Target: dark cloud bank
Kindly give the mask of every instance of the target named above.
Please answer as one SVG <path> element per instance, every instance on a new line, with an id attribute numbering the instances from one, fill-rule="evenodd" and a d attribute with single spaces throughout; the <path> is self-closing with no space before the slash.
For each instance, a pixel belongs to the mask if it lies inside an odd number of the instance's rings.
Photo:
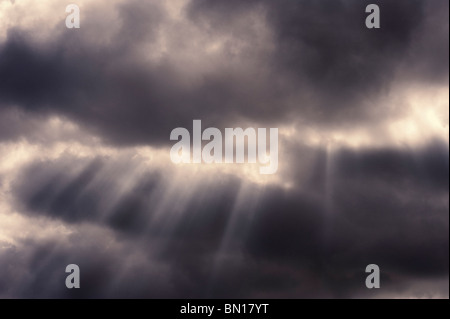
<path id="1" fill-rule="evenodd" d="M 231 35 L 253 46 L 254 34 L 230 22 L 237 16 L 263 8 L 273 35 L 274 52 L 243 50 L 237 57 L 225 52 L 223 59 L 224 69 L 219 65 L 209 72 L 193 74 L 200 79 L 190 86 L 181 81 L 179 72 L 188 69 L 189 65 L 175 66 L 170 54 L 160 62 L 144 64 L 132 54 L 143 41 L 152 41 L 168 19 L 166 12 L 151 5 L 128 2 L 118 7 L 121 27 L 109 44 L 92 45 L 92 36 L 101 28 L 96 24 L 97 14 L 88 12 L 89 19 L 76 33 L 62 27 L 51 44 L 44 47 L 35 44 L 20 30 L 12 28 L 8 30 L 8 38 L 0 47 L 0 75 L 3 80 L 0 86 L 1 105 L 17 106 L 38 113 L 52 112 L 69 116 L 114 143 L 168 144 L 167 136 L 175 126 L 191 127 L 193 118 L 201 118 L 205 124 L 219 127 L 232 124 L 240 119 L 277 124 L 287 120 L 338 126 L 377 121 L 366 102 L 376 99 L 387 92 L 395 76 L 418 81 L 448 83 L 448 14 L 448 4 L 444 1 L 380 1 L 383 11 L 383 29 L 371 31 L 364 27 L 366 1 L 214 1 L 192 1 L 186 13 L 193 24 L 200 28 L 213 39 L 222 35 Z M 230 60 L 241 58 L 252 53 L 255 69 L 242 65 L 241 70 L 227 69 Z M 376 113 L 387 118 L 394 115 L 387 108 Z M 189 34 L 179 40 L 180 49 L 190 41 Z"/>
<path id="2" fill-rule="evenodd" d="M 107 175 L 110 164 L 107 160 L 82 163 L 83 171 L 75 178 L 69 178 L 64 168 L 72 162 L 69 157 L 57 163 L 36 163 L 23 172 L 23 177 L 14 187 L 19 205 L 25 211 L 74 224 L 90 223 L 107 225 L 116 231 L 121 241 L 130 242 L 148 258 L 148 269 L 139 269 L 142 273 L 133 274 L 120 272 L 125 255 L 101 254 L 81 243 L 82 249 L 49 243 L 28 243 L 27 262 L 40 264 L 39 271 L 21 294 L 31 297 L 82 297 L 287 297 L 369 297 L 374 295 L 364 287 L 364 266 L 375 262 L 383 267 L 383 288 L 388 292 L 407 293 L 414 280 L 447 278 L 448 270 L 448 183 L 448 152 L 445 145 L 437 144 L 431 148 L 412 153 L 393 150 L 362 153 L 344 151 L 338 154 L 333 172 L 334 189 L 331 201 L 325 185 L 326 153 L 319 154 L 311 179 L 308 183 L 309 192 L 273 188 L 261 189 L 254 187 L 247 191 L 244 203 L 237 211 L 233 208 L 242 186 L 238 180 L 230 178 L 220 186 L 210 182 L 195 191 L 203 196 L 194 197 L 182 210 L 183 219 L 176 221 L 171 231 L 166 229 L 176 212 L 171 207 L 164 212 L 167 219 L 153 220 L 158 203 L 158 187 L 162 177 L 152 174 L 144 177 L 112 210 L 105 212 L 100 209 L 115 194 L 100 175 Z M 70 294 L 64 287 L 51 287 L 42 292 L 37 288 L 41 281 L 52 280 L 69 260 L 79 260 L 84 274 L 85 289 Z M 155 260 L 170 268 L 169 274 L 150 271 Z M 444 295 L 449 292 L 439 286 L 437 291 L 421 291 L 423 297 L 438 293 Z M 255 193 L 260 193 L 260 201 L 253 207 L 251 199 Z M 231 231 L 225 244 L 223 238 L 231 224 Z M 24 257 L 11 251 L 11 260 Z M 113 289 L 107 284 L 115 279 L 119 281 Z M 149 249 L 156 245 L 156 251 Z"/>
<path id="3" fill-rule="evenodd" d="M 332 169 L 325 149 L 299 146 L 291 146 L 292 167 L 290 173 L 296 182 L 292 188 L 249 186 L 238 178 L 230 177 L 221 183 L 201 182 L 191 199 L 178 208 L 176 196 L 160 218 L 155 217 L 164 194 L 167 176 L 158 170 L 142 175 L 136 186 L 121 196 L 112 208 L 104 209 L 117 195 L 115 187 L 122 181 L 114 172 L 127 170 L 107 157 L 87 161 L 64 155 L 56 161 L 41 161 L 28 164 L 12 185 L 15 207 L 26 216 L 44 217 L 74 226 L 94 225 L 105 226 L 113 232 L 123 247 L 105 251 L 102 238 L 69 236 L 69 242 L 28 240 L 22 243 L 23 249 L 8 248 L 0 256 L 0 274 L 0 295 L 8 297 L 139 297 L 229 297 L 233 298 L 266 297 L 298 298 L 311 297 L 374 297 L 377 293 L 417 297 L 448 296 L 448 232 L 449 154 L 446 142 L 435 140 L 424 146 L 414 148 L 341 149 L 334 154 Z M 7 40 L 0 45 L 0 113 L 13 108 L 37 117 L 55 114 L 64 116 L 115 145 L 167 145 L 170 131 L 177 126 L 190 127 L 194 118 L 219 127 L 245 120 L 274 124 L 306 121 L 317 126 L 345 127 L 360 123 L 381 121 L 396 114 L 387 113 L 373 119 L 364 101 L 382 97 L 394 81 L 416 81 L 420 83 L 448 83 L 448 1 L 376 1 L 383 8 L 382 30 L 367 30 L 364 26 L 366 1 L 240 1 L 199 0 L 191 2 L 185 14 L 200 28 L 208 29 L 212 36 L 238 32 L 232 21 L 238 15 L 263 8 L 274 37 L 275 51 L 258 53 L 256 65 L 267 72 L 251 83 L 253 69 L 226 71 L 218 66 L 213 72 L 197 75 L 203 79 L 191 87 L 181 82 L 170 58 L 159 63 L 143 65 L 129 53 L 139 41 L 151 39 L 167 18 L 164 11 L 132 1 L 118 7 L 123 24 L 112 44 L 92 47 L 85 42 L 96 23 L 86 22 L 76 35 L 65 29 L 48 47 L 36 45 L 19 29 L 9 29 Z M 70 291 L 64 287 L 64 267 L 75 259 L 82 270 L 83 289 Z M 369 291 L 364 287 L 365 266 L 373 262 L 381 266 L 383 291 Z M 0 140 L 14 140 L 26 131 L 3 124 Z M 300 180 L 301 159 L 306 153 L 314 159 L 307 168 L 311 174 L 307 180 Z M 236 34 L 250 42 L 252 34 Z M 74 166 L 80 168 L 75 175 L 70 172 Z"/>

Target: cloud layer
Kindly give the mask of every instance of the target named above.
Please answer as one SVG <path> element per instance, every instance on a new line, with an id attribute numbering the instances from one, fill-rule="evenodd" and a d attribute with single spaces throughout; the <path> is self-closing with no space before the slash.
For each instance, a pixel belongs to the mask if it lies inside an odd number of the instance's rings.
<path id="1" fill-rule="evenodd" d="M 423 297 L 448 298 L 448 195 L 449 191 L 448 96 L 448 1 L 377 1 L 382 12 L 381 29 L 371 31 L 365 27 L 365 6 L 373 1 L 214 0 L 128 1 L 80 1 L 81 29 L 65 29 L 65 4 L 52 1 L 0 1 L 0 258 L 0 296 L 6 298 L 205 298 L 338 298 Z M 280 162 L 277 176 L 262 177 L 250 165 L 174 165 L 169 161 L 170 131 L 179 126 L 191 129 L 193 119 L 201 119 L 203 127 L 278 127 L 280 131 Z M 382 269 L 382 288 L 377 292 L 365 288 L 365 266 L 374 263 Z M 64 286 L 66 264 L 77 263 L 81 269 L 81 290 L 69 290 Z"/>

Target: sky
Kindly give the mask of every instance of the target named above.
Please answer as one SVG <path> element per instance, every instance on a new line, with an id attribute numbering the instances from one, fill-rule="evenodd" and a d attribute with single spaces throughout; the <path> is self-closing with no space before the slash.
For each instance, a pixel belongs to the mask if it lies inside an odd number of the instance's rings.
<path id="1" fill-rule="evenodd" d="M 449 298 L 449 2 L 445 0 L 171 0 L 167 1 L 79 0 L 72 2 L 52 0 L 0 0 L 0 298 Z M 202 120 L 202 128 L 279 128 L 278 172 L 262 176 L 255 164 L 174 164 L 170 159 L 171 131 L 180 126 L 192 131 L 193 120 Z M 375 2 L 381 11 L 381 29 L 367 29 L 365 7 Z M 367 289 L 365 269 L 370 263 L 380 266 L 381 289 Z M 65 267 L 77 263 L 81 273 L 81 289 L 67 289 Z M 80 6 L 80 29 L 66 29 L 66 6 L 72 3 Z"/>

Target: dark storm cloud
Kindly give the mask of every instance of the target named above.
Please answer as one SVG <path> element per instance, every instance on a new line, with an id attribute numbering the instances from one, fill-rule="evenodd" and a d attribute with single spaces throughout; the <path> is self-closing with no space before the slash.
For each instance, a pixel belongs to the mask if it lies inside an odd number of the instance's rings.
<path id="1" fill-rule="evenodd" d="M 449 69 L 449 38 L 449 1 L 434 1 L 426 1 L 424 24 L 420 27 L 416 38 L 412 39 L 412 44 L 407 56 L 406 65 L 409 70 L 405 70 L 408 76 L 417 77 L 428 80 L 432 83 L 448 83 Z"/>
<path id="2" fill-rule="evenodd" d="M 281 264 L 298 265 L 298 269 L 306 268 L 311 276 L 324 284 L 322 293 L 330 293 L 336 297 L 349 297 L 349 293 L 365 294 L 365 288 L 361 285 L 362 275 L 360 271 L 366 264 L 374 263 L 379 264 L 388 280 L 387 286 L 402 285 L 398 278 L 404 276 L 409 280 L 413 278 L 434 278 L 448 275 L 448 150 L 445 145 L 437 144 L 418 152 L 391 150 L 360 152 L 344 152 L 335 155 L 336 159 L 333 170 L 331 196 L 327 196 L 325 184 L 321 187 L 323 191 L 321 199 L 315 203 L 294 194 L 263 203 L 252 225 L 253 231 L 250 236 L 250 251 L 267 261 L 276 260 Z M 324 164 L 321 171 L 327 170 Z"/>
<path id="3" fill-rule="evenodd" d="M 176 292 L 167 285 L 167 279 L 168 270 L 166 266 L 152 261 L 149 255 L 140 256 L 136 252 L 136 246 L 129 242 L 116 246 L 104 240 L 104 234 L 90 233 L 87 240 L 78 234 L 71 235 L 63 239 L 37 241 L 29 240 L 20 243 L 21 249 L 11 246 L 3 250 L 0 262 L 3 266 L 0 271 L 0 296 L 12 298 L 153 298 L 172 297 L 176 296 Z M 65 279 L 68 274 L 65 271 L 66 266 L 76 262 L 82 270 L 82 279 L 81 284 L 83 288 L 70 290 L 65 287 Z M 129 263 L 127 267 L 122 263 L 125 258 Z M 117 258 L 118 254 L 122 258 Z"/>
<path id="4" fill-rule="evenodd" d="M 138 236 L 144 234 L 157 235 L 170 225 L 173 216 L 179 214 L 183 215 L 183 223 L 177 226 L 178 235 L 184 237 L 199 236 L 209 240 L 217 235 L 221 234 L 224 230 L 209 230 L 207 223 L 212 222 L 223 228 L 227 225 L 225 216 L 231 211 L 236 197 L 236 191 L 239 187 L 239 181 L 231 177 L 226 179 L 226 187 L 217 186 L 212 183 L 206 183 L 195 190 L 200 194 L 207 193 L 204 197 L 194 197 L 181 208 L 168 205 L 155 222 L 157 210 L 166 195 L 168 201 L 175 203 L 183 194 L 169 193 L 167 183 L 171 177 L 163 178 L 163 172 L 153 171 L 140 175 L 135 184 L 125 193 L 119 192 L 121 184 L 120 179 L 127 175 L 132 173 L 133 167 L 139 165 L 134 161 L 129 161 L 125 164 L 115 163 L 105 158 L 82 160 L 67 156 L 56 161 L 40 162 L 35 162 L 22 170 L 20 175 L 14 182 L 14 187 L 17 198 L 16 205 L 29 214 L 33 215 L 40 214 L 72 224 L 86 222 L 104 224 L 129 236 Z M 191 219 L 195 220 L 200 219 L 205 222 L 203 230 L 196 234 L 192 234 L 189 225 Z M 111 175 L 111 173 L 121 169 L 122 175 Z M 106 209 L 111 202 L 115 203 L 110 210 Z M 183 191 L 181 184 L 178 191 Z"/>
<path id="5" fill-rule="evenodd" d="M 337 157 L 337 169 L 339 173 L 348 178 L 355 177 L 387 184 L 400 188 L 413 186 L 426 194 L 445 195 L 449 190 L 448 178 L 449 168 L 449 160 L 448 145 L 436 140 L 425 147 L 419 150 L 388 148 L 363 152 L 352 152 L 342 151 Z M 338 176 L 337 183 L 344 182 L 347 180 L 340 180 Z"/>
<path id="6" fill-rule="evenodd" d="M 138 170 L 142 164 L 125 150 L 116 157 L 81 158 L 64 153 L 54 160 L 34 160 L 21 169 L 11 183 L 14 210 L 27 220 L 52 222 L 73 231 L 62 238 L 19 238 L 17 244 L 0 242 L 0 297 L 176 297 L 222 297 L 226 298 L 271 297 L 374 297 L 376 292 L 365 289 L 365 267 L 373 262 L 381 266 L 383 292 L 417 297 L 413 286 L 425 280 L 448 281 L 448 221 L 449 161 L 448 144 L 431 140 L 426 147 L 397 147 L 326 150 L 285 140 L 287 166 L 280 168 L 280 176 L 293 184 L 288 189 L 274 185 L 261 186 L 250 184 L 244 178 L 200 175 L 184 185 L 165 167 L 151 167 L 143 173 Z M 46 144 L 53 140 L 85 142 L 76 132 L 61 134 L 45 130 L 44 119 L 53 114 L 77 123 L 81 129 L 119 145 L 145 144 L 166 145 L 173 127 L 191 127 L 193 119 L 202 119 L 203 125 L 237 127 L 242 119 L 274 125 L 305 121 L 320 131 L 320 125 L 350 127 L 355 124 L 370 126 L 395 115 L 402 107 L 380 105 L 382 118 L 374 117 L 365 100 L 378 100 L 397 82 L 448 85 L 448 1 L 397 0 L 393 1 L 193 0 L 183 13 L 195 30 L 212 39 L 227 38 L 219 60 L 205 58 L 205 70 L 187 58 L 181 62 L 175 56 L 196 40 L 193 30 L 168 28 L 169 14 L 161 5 L 132 1 L 117 6 L 117 28 L 102 39 L 101 13 L 85 9 L 80 30 L 67 30 L 59 25 L 48 43 L 39 44 L 21 29 L 9 28 L 6 41 L 0 45 L 0 141 L 27 139 Z M 157 52 L 159 35 L 174 37 L 176 45 L 156 62 L 142 57 L 141 46 L 147 44 L 149 54 Z M 71 291 L 64 287 L 65 265 L 76 262 L 81 267 L 83 289 Z M 380 3 L 383 24 L 381 30 L 367 30 L 364 25 L 366 3 Z M 257 41 L 259 29 L 254 27 L 253 13 L 266 19 L 268 49 Z M 448 286 L 438 285 L 419 289 L 419 296 L 430 294 L 448 297 Z M 245 45 L 236 53 L 233 40 Z M 7 182 L 1 174 L 0 186 Z"/>
<path id="7" fill-rule="evenodd" d="M 131 61 L 127 51 L 120 47 L 98 49 L 82 48 L 88 53 L 72 52 L 66 51 L 73 46 L 84 45 L 81 38 L 63 40 L 49 53 L 40 52 L 40 48 L 35 48 L 29 45 L 25 37 L 19 32 L 11 31 L 0 53 L 0 73 L 3 80 L 0 90 L 0 95 L 3 105 L 18 105 L 31 112 L 50 113 L 67 115 L 76 121 L 98 133 L 105 135 L 107 140 L 120 143 L 166 143 L 171 130 L 178 126 L 191 126 L 194 118 L 208 119 L 217 117 L 217 110 L 228 112 L 224 104 L 243 105 L 234 100 L 238 91 L 237 84 L 233 84 L 235 77 L 229 76 L 205 79 L 198 88 L 191 90 L 181 87 L 177 79 L 177 74 L 169 64 L 154 66 L 143 66 Z"/>
<path id="8" fill-rule="evenodd" d="M 103 29 L 96 23 L 97 15 L 90 11 L 86 12 L 82 28 L 78 30 L 57 29 L 53 42 L 45 48 L 33 43 L 24 31 L 9 29 L 7 39 L 0 47 L 0 99 L 2 107 L 17 107 L 42 114 L 63 114 L 112 142 L 122 144 L 167 143 L 170 130 L 179 126 L 190 127 L 193 119 L 200 118 L 207 125 L 221 127 L 235 123 L 243 118 L 258 122 L 269 122 L 274 125 L 288 119 L 341 125 L 364 120 L 377 121 L 365 105 L 367 100 L 375 100 L 383 95 L 400 73 L 409 75 L 407 79 L 447 81 L 448 75 L 448 12 L 448 1 L 434 1 L 426 6 L 425 1 L 379 1 L 382 11 L 382 29 L 369 30 L 364 26 L 366 1 L 255 1 L 194 1 L 188 6 L 186 14 L 192 24 L 213 39 L 225 35 L 232 36 L 250 47 L 234 55 L 226 48 L 223 54 L 223 68 L 217 63 L 210 72 L 196 71 L 194 66 L 176 64 L 173 55 L 178 49 L 185 48 L 195 35 L 183 30 L 164 29 L 169 19 L 166 10 L 154 4 L 145 4 L 135 1 L 117 6 L 120 29 L 112 35 L 112 41 L 97 41 L 92 37 Z M 240 23 L 227 23 L 253 12 L 265 12 L 267 26 L 273 33 L 273 51 L 258 49 L 254 34 Z M 156 50 L 158 32 L 166 32 L 166 36 L 175 37 L 177 33 L 184 35 L 177 38 L 179 48 L 174 48 L 159 62 L 143 62 L 135 53 L 142 43 L 150 43 L 149 54 Z M 187 70 L 193 78 L 200 79 L 189 85 L 181 80 L 181 73 Z M 387 110 L 376 113 L 388 118 L 394 114 Z M 232 67 L 231 61 L 237 60 L 241 62 L 241 67 Z M 251 55 L 252 65 L 245 59 Z M 434 50 L 424 50 L 425 45 Z"/>
<path id="9" fill-rule="evenodd" d="M 227 21 L 243 10 L 251 10 L 261 4 L 267 8 L 269 20 L 275 33 L 276 50 L 273 56 L 268 57 L 267 64 L 275 64 L 278 77 L 281 73 L 296 90 L 308 96 L 313 92 L 313 101 L 301 101 L 291 110 L 301 113 L 305 112 L 304 116 L 323 121 L 349 121 L 347 114 L 351 109 L 353 118 L 364 117 L 368 111 L 360 104 L 366 99 L 375 99 L 387 89 L 394 79 L 395 73 L 410 52 L 413 37 L 425 20 L 424 1 L 376 1 L 382 11 L 382 28 L 378 30 L 365 29 L 365 7 L 373 1 L 251 1 L 247 2 L 237 1 L 199 1 L 194 1 L 191 10 L 194 21 L 203 17 L 209 18 L 211 24 L 220 28 L 231 29 Z M 421 63 L 423 59 L 433 60 L 437 56 L 442 63 L 449 63 L 439 55 L 449 51 L 443 46 L 436 52 L 429 52 L 429 57 L 421 57 L 411 63 Z M 445 32 L 432 42 L 438 45 L 448 42 Z M 449 20 L 441 16 L 439 22 L 435 22 L 441 29 Z M 447 68 L 441 68 L 439 73 L 448 75 Z M 435 12 L 442 9 L 438 6 Z M 440 5 L 445 6 L 441 1 Z"/>
<path id="10" fill-rule="evenodd" d="M 404 78 L 403 74 L 411 69 L 417 70 L 410 79 L 421 80 L 428 80 L 430 75 L 436 80 L 444 83 L 448 82 L 448 59 L 443 57 L 448 53 L 448 1 L 431 1 L 430 5 L 422 1 L 376 1 L 380 6 L 382 14 L 382 28 L 378 30 L 369 30 L 364 27 L 366 18 L 365 7 L 374 1 L 258 1 L 212 1 L 194 0 L 189 9 L 191 19 L 201 25 L 206 24 L 226 33 L 237 33 L 236 27 L 230 21 L 243 12 L 251 12 L 261 7 L 265 9 L 270 27 L 274 32 L 275 51 L 262 59 L 261 67 L 271 70 L 271 96 L 275 99 L 275 103 L 253 105 L 246 111 L 248 116 L 262 120 L 266 118 L 277 118 L 271 111 L 275 104 L 277 112 L 285 113 L 307 120 L 339 124 L 365 120 L 377 121 L 364 105 L 367 100 L 375 100 L 387 92 L 400 73 L 400 79 Z M 296 96 L 290 102 L 281 98 L 287 96 Z M 386 118 L 393 116 L 387 109 L 385 113 Z M 433 47 L 437 50 L 425 50 L 424 47 Z"/>
<path id="11" fill-rule="evenodd" d="M 169 221 L 177 214 L 169 208 L 163 212 L 167 219 L 154 223 L 154 214 L 158 204 L 158 185 L 164 184 L 162 179 L 144 175 L 110 212 L 98 208 L 115 196 L 112 184 L 120 184 L 120 178 L 107 181 L 98 176 L 108 174 L 97 161 L 83 163 L 78 174 L 70 177 L 64 168 L 71 165 L 70 157 L 56 163 L 37 163 L 30 166 L 16 183 L 14 194 L 30 215 L 42 214 L 57 220 L 80 224 L 87 221 L 113 229 L 126 238 L 146 247 L 154 240 L 158 242 L 158 253 L 152 259 L 171 268 L 169 279 L 174 290 L 167 294 L 173 297 L 341 297 L 371 296 L 364 285 L 366 264 L 376 263 L 383 269 L 383 291 L 408 292 L 409 285 L 417 280 L 445 278 L 448 274 L 448 152 L 445 145 L 436 143 L 418 151 L 390 149 L 361 152 L 344 150 L 333 155 L 334 161 L 332 172 L 328 175 L 326 152 L 310 149 L 324 159 L 311 162 L 316 172 L 306 185 L 301 185 L 306 181 L 296 180 L 300 184 L 289 190 L 272 186 L 263 190 L 256 187 L 244 195 L 247 199 L 235 214 L 239 185 L 232 177 L 224 183 L 203 185 L 192 199 L 181 209 L 182 219 Z M 122 282 L 116 289 L 108 290 L 108 271 L 104 271 L 106 279 L 95 283 L 96 288 L 88 292 L 89 296 L 126 296 L 128 283 Z M 96 279 L 95 272 L 111 264 L 119 266 L 117 259 L 125 260 L 122 254 L 107 260 L 82 255 L 79 260 L 98 260 L 98 270 L 87 267 L 89 275 Z M 249 199 L 253 192 L 261 192 L 257 206 L 251 206 Z M 440 290 L 436 292 L 445 295 L 449 292 Z M 134 294 L 145 293 L 137 289 Z M 51 291 L 56 296 L 60 291 Z"/>
<path id="12" fill-rule="evenodd" d="M 83 192 L 85 189 L 94 178 L 97 172 L 101 167 L 101 163 L 97 161 L 89 162 L 74 178 L 67 174 L 67 170 L 72 165 L 69 163 L 64 163 L 57 169 L 54 163 L 49 163 L 41 165 L 38 164 L 23 172 L 26 180 L 30 179 L 34 181 L 34 185 L 28 182 L 23 185 L 25 194 L 31 191 L 27 188 L 33 188 L 30 195 L 24 195 L 30 209 L 38 211 L 41 210 L 48 214 L 58 214 L 60 218 L 64 219 L 70 222 L 78 221 L 88 219 L 92 219 L 98 211 L 98 199 L 101 195 L 100 190 L 95 190 L 90 193 Z M 39 189 L 35 189 L 36 185 Z"/>

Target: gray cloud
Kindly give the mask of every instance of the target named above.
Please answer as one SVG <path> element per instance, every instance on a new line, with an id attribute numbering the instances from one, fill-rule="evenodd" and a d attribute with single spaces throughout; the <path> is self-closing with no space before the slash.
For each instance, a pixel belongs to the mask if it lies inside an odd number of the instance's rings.
<path id="1" fill-rule="evenodd" d="M 193 79 L 201 78 L 188 85 L 181 80 L 182 74 L 192 67 L 186 64 L 179 64 L 171 51 L 159 62 L 143 62 L 135 53 L 140 44 L 156 42 L 157 33 L 168 25 L 167 13 L 157 6 L 131 2 L 117 7 L 121 27 L 113 36 L 110 42 L 93 45 L 90 33 L 99 31 L 99 26 L 89 19 L 80 31 L 61 30 L 48 48 L 33 44 L 21 30 L 9 30 L 7 40 L 0 49 L 0 76 L 5 79 L 0 87 L 2 105 L 16 105 L 32 112 L 53 112 L 66 115 L 115 143 L 159 144 L 166 143 L 171 129 L 179 126 L 190 127 L 193 118 L 202 118 L 205 124 L 222 127 L 242 118 L 258 122 L 279 123 L 288 119 L 346 126 L 351 123 L 374 122 L 374 113 L 366 101 L 375 100 L 387 94 L 393 82 L 398 79 L 397 73 L 411 75 L 410 69 L 416 70 L 413 75 L 417 81 L 427 81 L 430 77 L 444 83 L 448 83 L 448 62 L 444 57 L 448 52 L 448 17 L 443 14 L 446 4 L 440 0 L 426 6 L 422 1 L 379 2 L 383 9 L 383 29 L 370 31 L 364 27 L 365 2 L 340 1 L 304 2 L 285 1 L 281 4 L 265 1 L 252 1 L 244 4 L 234 1 L 193 1 L 187 10 L 193 26 L 212 39 L 230 35 L 238 35 L 239 43 L 245 43 L 246 47 L 236 54 L 224 50 L 222 66 L 214 61 L 210 71 L 188 71 Z M 273 51 L 260 48 L 252 31 L 238 23 L 228 24 L 239 16 L 248 16 L 259 7 L 269 28 L 273 33 Z M 183 50 L 195 35 L 185 32 L 183 38 L 175 36 L 184 30 L 167 29 L 167 36 L 174 39 L 173 50 Z M 380 106 L 379 116 L 386 118 L 395 115 L 396 108 Z M 159 48 L 150 45 L 148 54 Z M 423 50 L 424 44 L 436 50 Z"/>
<path id="2" fill-rule="evenodd" d="M 0 149 L 14 150 L 10 145 L 31 148 L 64 143 L 58 156 L 32 153 L 0 160 L 0 216 L 20 219 L 26 229 L 42 224 L 42 233 L 30 230 L 10 241 L 0 238 L 0 296 L 18 298 L 259 298 L 351 298 L 389 296 L 424 297 L 448 297 L 448 225 L 449 159 L 448 144 L 442 136 L 418 144 L 363 145 L 354 148 L 332 144 L 332 138 L 311 144 L 307 136 L 283 136 L 283 163 L 278 176 L 290 186 L 280 183 L 254 184 L 243 176 L 201 172 L 182 178 L 155 158 L 145 164 L 129 148 L 138 144 L 156 148 L 168 146 L 170 130 L 180 126 L 191 128 L 193 119 L 202 119 L 203 126 L 236 127 L 244 123 L 279 127 L 293 125 L 297 134 L 306 125 L 320 136 L 322 130 L 374 127 L 408 112 L 403 103 L 387 105 L 388 97 L 397 96 L 399 87 L 421 88 L 448 86 L 448 1 L 376 1 L 382 9 L 382 29 L 370 31 L 364 27 L 366 1 L 281 1 L 191 0 L 177 18 L 160 2 L 127 1 L 116 5 L 117 23 L 109 28 L 99 12 L 87 6 L 80 30 L 67 30 L 59 25 L 50 31 L 49 40 L 40 42 L 22 27 L 9 27 L 6 40 L 0 44 Z M 383 291 L 369 291 L 364 286 L 366 264 L 378 263 L 383 273 Z M 82 289 L 70 291 L 64 287 L 65 265 L 78 262 L 82 270 Z M 96 147 L 112 147 L 116 153 L 98 155 L 93 152 Z M 88 146 L 89 157 L 83 151 L 68 152 L 75 143 Z M 49 125 L 54 117 L 77 128 Z M 425 135 L 425 128 L 417 127 L 418 135 Z M 448 112 L 442 123 L 448 127 Z"/>
<path id="3" fill-rule="evenodd" d="M 69 157 L 58 162 L 32 164 L 16 182 L 14 193 L 23 210 L 34 216 L 41 215 L 73 224 L 91 223 L 113 229 L 119 237 L 136 242 L 144 252 L 147 244 L 157 241 L 159 253 L 151 259 L 172 270 L 161 286 L 175 285 L 167 296 L 188 298 L 199 297 L 344 297 L 371 296 L 363 285 L 365 265 L 376 263 L 382 267 L 384 277 L 384 292 L 405 291 L 409 284 L 424 278 L 441 278 L 448 275 L 448 176 L 448 154 L 443 144 L 436 144 L 417 152 L 388 150 L 360 152 L 342 151 L 335 155 L 332 177 L 320 173 L 327 172 L 326 152 L 311 150 L 325 159 L 312 162 L 317 172 L 305 185 L 297 185 L 290 190 L 274 187 L 263 189 L 254 188 L 243 193 L 247 201 L 238 206 L 239 183 L 232 177 L 219 186 L 209 182 L 197 189 L 194 196 L 176 212 L 176 205 L 166 207 L 162 219 L 154 219 L 162 199 L 159 194 L 167 193 L 163 177 L 154 174 L 142 175 L 135 185 L 109 210 L 104 209 L 106 203 L 117 196 L 114 190 L 121 182 L 121 177 L 107 179 L 113 165 L 106 160 L 95 160 L 77 164 L 82 168 L 72 177 L 67 170 L 76 160 Z M 132 283 L 122 282 L 113 292 L 108 289 L 115 270 L 108 271 L 109 263 L 121 267 L 116 258 L 127 260 L 125 255 L 99 260 L 97 266 L 86 265 L 87 278 L 97 278 L 97 271 L 103 274 L 93 282 L 87 296 L 129 296 L 150 293 L 138 290 L 128 295 Z M 250 199 L 257 193 L 261 194 L 257 206 L 252 206 Z M 51 259 L 62 258 L 65 251 L 60 249 Z M 40 279 L 50 275 L 57 269 L 51 268 L 47 274 L 36 274 Z M 88 256 L 75 254 L 77 260 L 92 260 Z M 148 281 L 159 274 L 148 274 Z M 48 293 L 59 295 L 59 290 Z M 130 274 L 124 270 L 125 279 Z"/>

